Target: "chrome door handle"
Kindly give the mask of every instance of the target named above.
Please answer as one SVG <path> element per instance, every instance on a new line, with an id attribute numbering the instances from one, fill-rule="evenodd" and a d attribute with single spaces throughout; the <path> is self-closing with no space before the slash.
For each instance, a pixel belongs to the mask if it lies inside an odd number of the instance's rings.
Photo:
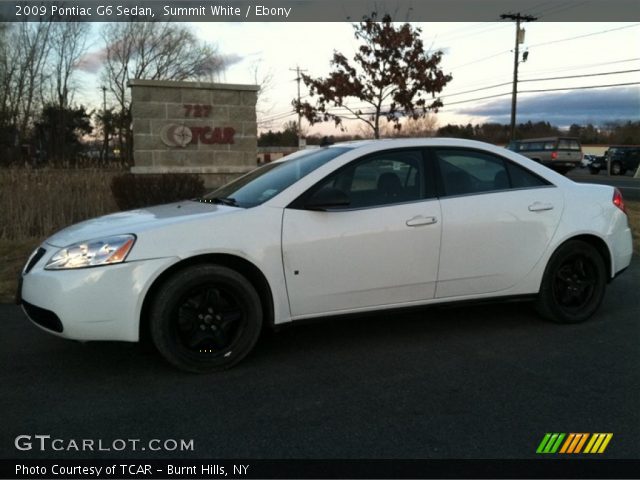
<path id="1" fill-rule="evenodd" d="M 554 208 L 553 204 L 547 203 L 538 202 L 534 202 L 534 203 L 528 206 L 528 210 L 532 212 L 544 211 L 551 210 Z"/>
<path id="2" fill-rule="evenodd" d="M 416 216 L 406 221 L 406 225 L 412 227 L 425 225 L 429 225 L 437 223 L 437 219 L 436 217 L 432 217 Z"/>

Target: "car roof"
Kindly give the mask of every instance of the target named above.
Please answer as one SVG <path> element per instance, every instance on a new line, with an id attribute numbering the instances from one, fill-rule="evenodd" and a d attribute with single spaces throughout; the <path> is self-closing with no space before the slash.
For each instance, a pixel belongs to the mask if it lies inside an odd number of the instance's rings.
<path id="1" fill-rule="evenodd" d="M 410 138 L 374 139 L 359 140 L 335 143 L 326 148 L 346 147 L 357 149 L 374 146 L 374 145 L 381 149 L 386 149 L 410 147 L 426 147 L 433 146 L 466 147 L 486 149 L 489 147 L 495 147 L 495 145 L 489 143 L 473 140 L 445 137 L 414 137 Z"/>

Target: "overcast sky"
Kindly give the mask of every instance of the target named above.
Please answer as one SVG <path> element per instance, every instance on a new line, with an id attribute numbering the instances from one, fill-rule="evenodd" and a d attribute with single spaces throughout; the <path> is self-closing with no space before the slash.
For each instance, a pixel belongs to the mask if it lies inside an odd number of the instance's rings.
<path id="1" fill-rule="evenodd" d="M 591 123 L 600 124 L 614 120 L 640 120 L 640 85 L 535 93 L 523 93 L 527 90 L 541 90 L 617 84 L 640 83 L 640 23 L 558 23 L 532 22 L 525 24 L 526 34 L 521 50 L 529 50 L 528 61 L 520 64 L 518 121 L 547 121 L 559 126 Z M 259 79 L 269 76 L 273 79 L 258 109 L 263 119 L 272 119 L 271 128 L 278 129 L 282 123 L 298 118 L 291 111 L 291 101 L 296 95 L 295 72 L 289 71 L 298 65 L 313 76 L 327 76 L 333 51 L 337 50 L 351 58 L 357 45 L 351 23 L 198 23 L 192 25 L 200 37 L 217 45 L 220 52 L 227 57 L 229 65 L 221 80 L 230 83 L 254 83 L 256 66 Z M 442 70 L 454 77 L 441 95 L 445 106 L 437 116 L 439 124 L 495 121 L 509 123 L 515 28 L 513 23 L 441 23 L 416 23 L 421 29 L 425 46 L 444 51 Z M 93 72 L 99 65 L 88 66 L 80 84 L 84 86 L 78 100 L 95 105 L 101 100 L 99 89 L 100 81 Z M 309 133 L 338 133 L 330 123 L 310 129 Z M 550 80 L 536 80 L 546 78 L 621 72 L 631 72 Z M 98 36 L 94 34 L 92 49 L 97 52 L 100 48 Z M 358 133 L 358 125 L 348 125 L 348 133 Z M 489 99 L 479 99 L 500 94 L 507 95 Z M 303 84 L 302 95 L 308 94 Z M 94 33 L 101 27 L 97 23 Z"/>

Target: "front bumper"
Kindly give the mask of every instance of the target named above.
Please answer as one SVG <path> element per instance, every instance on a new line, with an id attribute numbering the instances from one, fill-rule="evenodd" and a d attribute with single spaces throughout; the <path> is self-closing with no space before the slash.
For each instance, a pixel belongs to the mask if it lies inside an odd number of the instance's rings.
<path id="1" fill-rule="evenodd" d="M 138 341 L 140 314 L 144 298 L 153 281 L 170 265 L 175 262 L 175 258 L 164 258 L 127 262 L 114 265 L 68 270 L 44 270 L 44 266 L 56 249 L 47 247 L 48 253 L 26 274 L 22 276 L 21 289 L 18 293 L 24 312 L 35 325 L 49 332 L 62 337 L 78 340 L 99 340 Z M 59 319 L 60 325 L 55 322 L 55 318 Z"/>

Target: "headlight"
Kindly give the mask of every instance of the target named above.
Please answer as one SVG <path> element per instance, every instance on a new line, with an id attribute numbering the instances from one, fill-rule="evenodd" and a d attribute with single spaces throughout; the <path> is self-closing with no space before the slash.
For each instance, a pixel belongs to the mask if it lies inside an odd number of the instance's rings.
<path id="1" fill-rule="evenodd" d="M 136 239 L 134 235 L 129 234 L 127 235 L 121 235 L 81 242 L 66 247 L 58 251 L 48 262 L 45 266 L 46 270 L 68 269 L 97 266 L 119 263 L 124 261 L 132 247 Z"/>

